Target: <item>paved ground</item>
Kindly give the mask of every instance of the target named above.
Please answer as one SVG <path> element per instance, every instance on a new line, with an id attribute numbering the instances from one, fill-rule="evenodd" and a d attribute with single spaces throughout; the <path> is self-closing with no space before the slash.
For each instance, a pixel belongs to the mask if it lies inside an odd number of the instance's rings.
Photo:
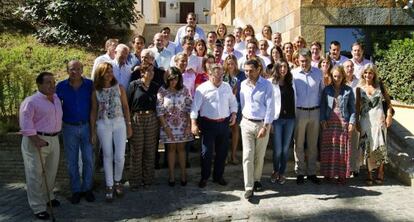
<path id="1" fill-rule="evenodd" d="M 269 183 L 269 175 L 271 171 L 271 160 L 266 159 L 263 179 L 264 191 L 256 194 L 255 198 L 250 202 L 243 199 L 243 182 L 241 165 L 234 166 L 230 165 L 226 167 L 225 177 L 229 182 L 228 186 L 224 187 L 214 184 L 210 181 L 205 189 L 198 188 L 197 183 L 199 179 L 199 168 L 195 167 L 189 170 L 189 183 L 186 188 L 176 185 L 173 189 L 167 185 L 167 169 L 158 170 L 156 183 L 148 189 L 142 189 L 136 192 L 129 192 L 126 185 L 126 196 L 122 199 L 117 199 L 112 203 L 104 203 L 103 187 L 96 191 L 97 202 L 93 203 L 86 203 L 83 199 L 79 205 L 73 205 L 67 200 L 68 194 L 61 191 L 57 193 L 57 197 L 61 202 L 61 207 L 55 209 L 56 221 L 181 221 L 186 220 L 209 221 L 349 221 L 414 221 L 414 189 L 400 184 L 388 174 L 384 185 L 371 187 L 365 186 L 363 179 L 365 175 L 351 179 L 347 185 L 343 186 L 332 184 L 315 185 L 309 182 L 300 186 L 296 185 L 293 172 L 289 172 L 288 182 L 284 185 L 277 185 Z M 0 221 L 33 221 L 34 219 L 27 203 L 24 184 L 8 184 L 0 186 Z M 290 162 L 289 169 L 294 168 Z M 268 151 L 268 157 L 272 154 Z M 193 154 L 194 158 L 198 155 Z"/>

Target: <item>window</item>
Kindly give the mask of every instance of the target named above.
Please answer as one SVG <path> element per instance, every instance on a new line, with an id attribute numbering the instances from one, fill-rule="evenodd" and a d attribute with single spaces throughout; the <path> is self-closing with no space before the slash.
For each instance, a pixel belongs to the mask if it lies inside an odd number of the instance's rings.
<path id="1" fill-rule="evenodd" d="M 351 52 L 351 46 L 354 42 L 358 41 L 363 43 L 365 48 L 364 53 L 366 59 L 377 60 L 375 50 L 377 48 L 382 49 L 386 49 L 391 40 L 397 39 L 412 38 L 414 37 L 414 26 L 367 26 L 335 27 L 327 26 L 325 29 L 325 51 L 329 52 L 330 42 L 335 40 L 341 43 L 341 54 L 350 58 L 352 57 Z"/>
<path id="2" fill-rule="evenodd" d="M 166 16 L 166 2 L 159 2 L 159 10 L 160 18 L 165 18 Z"/>

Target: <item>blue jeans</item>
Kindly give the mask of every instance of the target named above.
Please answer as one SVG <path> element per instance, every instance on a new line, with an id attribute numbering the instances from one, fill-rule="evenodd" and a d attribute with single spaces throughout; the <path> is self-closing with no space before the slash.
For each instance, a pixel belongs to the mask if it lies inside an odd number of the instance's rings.
<path id="1" fill-rule="evenodd" d="M 278 119 L 273 121 L 274 136 L 273 137 L 273 168 L 274 172 L 278 172 L 280 175 L 284 175 L 286 170 L 288 155 L 288 151 L 291 141 L 294 130 L 295 123 L 295 119 Z"/>
<path id="2" fill-rule="evenodd" d="M 90 142 L 90 129 L 89 124 L 84 124 L 77 126 L 67 124 L 63 123 L 63 136 L 64 148 L 67 166 L 70 179 L 71 189 L 73 193 L 78 192 L 84 192 L 92 189 L 93 179 L 93 148 Z M 79 149 L 81 152 L 83 169 L 82 170 L 82 185 L 81 182 L 79 172 Z"/>

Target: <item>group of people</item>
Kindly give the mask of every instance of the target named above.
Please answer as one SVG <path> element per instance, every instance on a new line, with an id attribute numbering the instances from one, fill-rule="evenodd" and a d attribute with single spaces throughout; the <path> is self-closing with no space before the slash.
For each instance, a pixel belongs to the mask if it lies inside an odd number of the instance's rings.
<path id="1" fill-rule="evenodd" d="M 175 41 L 170 41 L 170 30 L 167 26 L 154 36 L 153 41 L 146 49 L 145 37 L 139 35 L 132 39 L 133 53 L 126 44 L 119 43 L 117 39 L 108 39 L 105 45 L 106 54 L 96 58 L 90 79 L 83 76 L 83 64 L 76 59 L 67 63 L 68 78 L 55 85 L 53 73 L 43 72 L 36 77 L 38 92 L 24 100 L 20 108 L 20 124 L 23 137 L 22 148 L 26 174 L 28 199 L 35 216 L 40 219 L 47 219 L 46 202 L 54 208 L 59 205 L 52 192 L 59 159 L 59 145 L 58 136 L 62 130 L 66 162 L 68 169 L 72 194 L 71 202 L 76 205 L 82 197 L 91 202 L 96 200 L 92 191 L 93 171 L 93 146 L 99 142 L 102 151 L 105 177 L 105 201 L 112 202 L 115 196 L 121 197 L 124 193 L 122 181 L 125 162 L 125 152 L 128 138 L 130 151 L 128 182 L 132 191 L 137 190 L 140 186 L 149 187 L 154 181 L 154 166 L 159 143 L 165 144 L 169 171 L 168 186 L 175 186 L 175 166 L 177 158 L 180 169 L 180 185 L 187 186 L 186 163 L 188 148 L 196 136 L 201 136 L 201 178 L 197 186 L 204 189 L 212 173 L 213 182 L 223 186 L 227 185 L 224 175 L 226 160 L 237 165 L 239 161 L 236 154 L 240 134 L 242 142 L 242 160 L 246 200 L 252 198 L 255 192 L 262 190 L 261 178 L 265 154 L 270 132 L 273 132 L 273 171 L 270 177 L 272 183 L 285 184 L 289 148 L 294 140 L 295 171 L 297 184 L 304 184 L 306 175 L 311 182 L 319 184 L 320 180 L 317 176 L 317 160 L 320 155 L 320 174 L 329 182 L 344 184 L 351 174 L 357 175 L 362 162 L 367 164 L 368 173 L 367 184 L 382 184 L 384 177 L 384 165 L 387 161 L 386 130 L 392 122 L 393 111 L 387 91 L 379 80 L 375 65 L 363 58 L 363 45 L 355 42 L 351 49 L 353 57 L 349 59 L 340 55 L 341 45 L 336 41 L 332 42 L 326 58 L 321 55 L 321 44 L 315 41 L 307 49 L 305 39 L 299 36 L 292 42 L 282 43 L 281 33 L 272 33 L 271 26 L 264 26 L 261 34 L 256 36 L 251 25 L 234 29 L 233 34 L 228 34 L 225 24 L 219 24 L 216 32 L 205 33 L 196 23 L 195 13 L 188 13 L 187 24 L 178 30 Z M 45 192 L 42 171 L 47 180 L 49 191 Z M 82 160 L 82 177 L 79 173 L 79 155 Z M 377 176 L 372 175 L 373 169 L 377 169 Z"/>

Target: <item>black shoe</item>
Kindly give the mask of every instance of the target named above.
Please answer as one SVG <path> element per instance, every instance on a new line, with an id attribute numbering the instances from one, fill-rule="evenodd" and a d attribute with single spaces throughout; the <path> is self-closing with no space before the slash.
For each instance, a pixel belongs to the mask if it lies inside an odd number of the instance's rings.
<path id="1" fill-rule="evenodd" d="M 37 219 L 42 220 L 49 220 L 50 216 L 48 213 L 49 212 L 44 211 L 39 213 L 34 214 Z"/>
<path id="2" fill-rule="evenodd" d="M 186 186 L 187 184 L 187 180 L 183 181 L 181 181 L 181 186 Z"/>
<path id="3" fill-rule="evenodd" d="M 175 185 L 175 181 L 168 181 L 168 185 L 171 187 L 174 187 Z"/>
<path id="4" fill-rule="evenodd" d="M 245 200 L 246 199 L 249 199 L 253 197 L 254 193 L 253 190 L 247 190 L 244 195 Z"/>
<path id="5" fill-rule="evenodd" d="M 47 207 L 51 206 L 50 205 L 54 208 L 57 207 L 61 206 L 60 205 L 60 202 L 56 199 L 54 199 L 50 201 L 52 203 L 50 204 L 48 201 L 47 203 Z"/>
<path id="6" fill-rule="evenodd" d="M 80 202 L 81 196 L 79 192 L 76 192 L 75 194 L 74 192 L 71 198 L 71 203 L 74 204 L 78 204 Z"/>
<path id="7" fill-rule="evenodd" d="M 296 181 L 298 185 L 304 184 L 305 180 L 304 182 L 304 176 L 302 175 L 298 175 Z"/>
<path id="8" fill-rule="evenodd" d="M 257 182 L 254 182 L 254 185 L 253 190 L 257 192 L 262 190 L 263 189 L 262 185 L 259 181 L 255 181 Z"/>
<path id="9" fill-rule="evenodd" d="M 359 172 L 355 171 L 352 171 L 352 174 L 354 178 L 359 176 Z"/>
<path id="10" fill-rule="evenodd" d="M 213 180 L 213 182 L 223 186 L 226 186 L 228 183 L 222 178 L 221 178 L 217 180 Z"/>
<path id="11" fill-rule="evenodd" d="M 207 180 L 205 180 L 201 179 L 198 185 L 200 187 L 198 188 L 202 188 L 206 187 L 207 183 Z"/>
<path id="12" fill-rule="evenodd" d="M 186 168 L 191 168 L 190 162 L 186 162 Z"/>
<path id="13" fill-rule="evenodd" d="M 87 202 L 93 202 L 95 201 L 95 197 L 92 191 L 93 190 L 88 190 L 90 191 L 86 191 L 85 194 L 85 198 Z"/>
<path id="14" fill-rule="evenodd" d="M 321 180 L 319 178 L 318 179 L 316 175 L 312 175 L 308 176 L 308 178 L 312 183 L 320 185 L 318 184 L 321 184 Z"/>

